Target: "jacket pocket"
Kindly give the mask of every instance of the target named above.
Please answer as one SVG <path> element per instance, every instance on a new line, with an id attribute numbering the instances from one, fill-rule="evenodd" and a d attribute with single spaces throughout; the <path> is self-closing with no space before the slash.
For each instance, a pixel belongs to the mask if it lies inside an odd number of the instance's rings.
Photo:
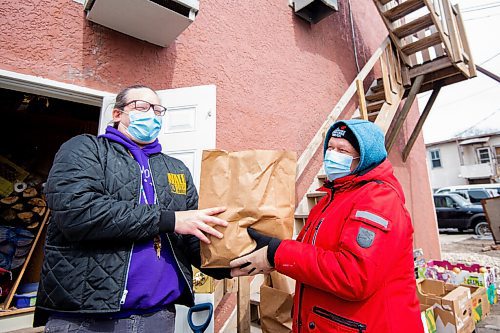
<path id="1" fill-rule="evenodd" d="M 80 310 L 82 303 L 82 297 L 84 290 L 85 277 L 87 273 L 88 259 L 80 252 L 65 247 L 46 245 L 45 250 L 45 258 L 42 267 L 41 279 L 40 283 L 38 304 L 46 308 L 59 309 L 69 311 Z"/>
<path id="2" fill-rule="evenodd" d="M 342 317 L 320 307 L 314 306 L 312 312 L 308 318 L 307 327 L 310 332 L 334 332 L 357 333 L 366 333 L 366 325 L 362 323 Z"/>

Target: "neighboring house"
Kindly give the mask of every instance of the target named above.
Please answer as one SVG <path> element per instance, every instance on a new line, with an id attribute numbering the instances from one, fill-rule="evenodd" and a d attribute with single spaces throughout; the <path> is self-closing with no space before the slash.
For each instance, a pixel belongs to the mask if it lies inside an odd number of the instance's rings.
<path id="1" fill-rule="evenodd" d="M 434 190 L 447 186 L 490 183 L 500 183 L 500 111 L 497 111 L 477 124 L 460 133 L 456 136 L 450 139 L 426 144 L 427 156 L 427 163 L 431 181 L 431 185 Z"/>

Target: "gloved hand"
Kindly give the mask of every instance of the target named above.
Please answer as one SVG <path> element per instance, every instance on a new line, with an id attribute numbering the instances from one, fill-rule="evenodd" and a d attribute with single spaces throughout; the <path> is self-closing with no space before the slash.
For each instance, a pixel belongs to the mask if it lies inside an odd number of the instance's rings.
<path id="1" fill-rule="evenodd" d="M 274 266 L 274 257 L 277 249 L 282 241 L 277 238 L 266 236 L 258 232 L 251 228 L 248 228 L 247 231 L 252 238 L 256 241 L 257 245 L 255 249 L 249 254 L 234 260 L 230 262 L 231 272 L 231 276 L 255 275 L 261 273 L 268 273 L 272 271 Z"/>

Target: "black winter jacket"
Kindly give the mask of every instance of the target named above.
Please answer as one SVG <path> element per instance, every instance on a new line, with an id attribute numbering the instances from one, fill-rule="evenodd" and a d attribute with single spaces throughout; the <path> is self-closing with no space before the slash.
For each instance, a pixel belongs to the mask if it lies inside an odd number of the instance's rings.
<path id="1" fill-rule="evenodd" d="M 115 142 L 89 135 L 80 135 L 63 144 L 56 156 L 45 187 L 45 193 L 49 207 L 52 211 L 47 231 L 45 253 L 37 299 L 37 310 L 35 314 L 35 325 L 43 325 L 47 314 L 43 310 L 80 313 L 112 313 L 120 310 L 120 301 L 124 293 L 132 245 L 136 241 L 150 239 L 161 232 L 166 234 L 170 244 L 163 246 L 171 246 L 176 260 L 188 286 L 176 302 L 189 306 L 193 305 L 192 278 L 191 264 L 199 268 L 201 263 L 198 238 L 174 233 L 175 211 L 197 209 L 198 196 L 189 171 L 181 161 L 161 153 L 151 156 L 149 161 L 159 205 L 139 205 L 141 175 L 139 165 L 123 146 Z M 215 278 L 229 277 L 229 270 L 225 269 L 202 270 Z M 174 178 L 182 182 L 172 182 Z"/>

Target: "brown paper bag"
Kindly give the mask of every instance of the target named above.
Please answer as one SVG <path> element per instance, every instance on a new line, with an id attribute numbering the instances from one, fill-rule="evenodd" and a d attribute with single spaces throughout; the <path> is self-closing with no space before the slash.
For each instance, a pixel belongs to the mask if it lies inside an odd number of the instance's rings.
<path id="1" fill-rule="evenodd" d="M 228 210 L 217 216 L 229 222 L 228 228 L 216 228 L 224 234 L 223 240 L 210 236 L 211 244 L 201 243 L 202 267 L 228 267 L 231 260 L 251 252 L 255 247 L 255 243 L 249 236 L 246 229 L 250 226 L 261 233 L 282 239 L 292 238 L 295 204 L 296 154 L 288 151 L 256 150 L 233 152 L 218 150 L 203 151 L 201 171 L 199 209 L 220 206 L 226 206 Z"/>
<path id="2" fill-rule="evenodd" d="M 292 331 L 292 313 L 291 315 L 293 300 L 294 280 L 291 279 L 277 272 L 272 272 L 264 281 L 264 282 L 260 289 L 260 302 L 259 307 L 261 328 L 263 333 L 288 333 Z"/>

